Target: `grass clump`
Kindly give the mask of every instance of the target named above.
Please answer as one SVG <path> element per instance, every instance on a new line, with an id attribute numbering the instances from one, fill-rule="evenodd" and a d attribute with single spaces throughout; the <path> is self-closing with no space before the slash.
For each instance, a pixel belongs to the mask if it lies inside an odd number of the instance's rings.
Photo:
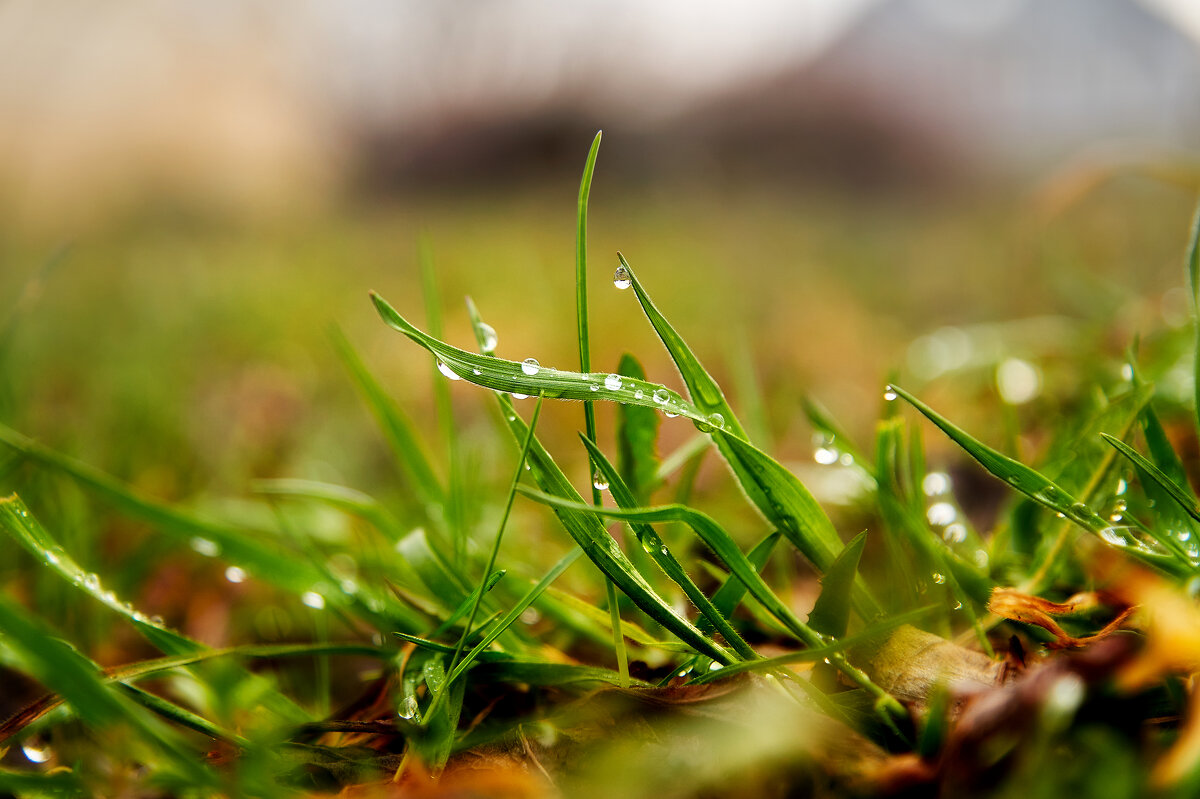
<path id="1" fill-rule="evenodd" d="M 345 790 L 371 795 L 664 796 L 925 793 L 1052 796 L 1073 788 L 1095 796 L 1191 795 L 1200 783 L 1191 674 L 1200 660 L 1200 502 L 1193 491 L 1195 428 L 1186 402 L 1154 393 L 1181 349 L 1172 337 L 1146 340 L 1155 357 L 1145 369 L 1132 349 L 1120 377 L 1082 392 L 1065 424 L 1044 418 L 1036 461 L 988 444 L 927 405 L 898 378 L 883 388 L 875 440 L 858 446 L 814 400 L 804 404 L 818 439 L 817 461 L 857 485 L 858 508 L 833 518 L 792 468 L 753 439 L 717 381 L 659 307 L 630 261 L 618 253 L 613 289 L 630 291 L 678 372 L 683 392 L 650 378 L 632 353 L 605 370 L 594 369 L 589 338 L 587 208 L 600 135 L 588 154 L 577 205 L 576 290 L 578 371 L 496 357 L 496 332 L 468 299 L 475 347 L 454 347 L 444 334 L 430 248 L 421 247 L 426 330 L 375 292 L 370 299 L 383 322 L 429 353 L 445 468 L 440 474 L 422 431 L 338 331 L 332 341 L 389 445 L 409 499 L 402 508 L 332 482 L 277 478 L 256 485 L 264 501 L 224 519 L 173 505 L 2 426 L 0 478 L 17 491 L 0 500 L 0 529 L 40 567 L 0 600 L 1 665 L 46 690 L 0 725 L 0 744 L 11 747 L 0 774 L 0 789 L 16 794 L 104 793 L 127 783 L 132 794 L 285 796 Z M 136 584 L 88 570 L 38 516 L 70 484 L 171 542 L 170 550 L 219 561 L 228 585 L 255 584 L 259 628 L 293 640 L 210 646 L 146 612 Z M 499 434 L 511 441 L 511 480 L 503 492 L 482 488 L 448 393 L 455 380 L 492 392 Z M 139 637 L 141 658 L 106 666 L 68 641 L 40 608 L 47 597 L 58 607 L 98 606 Z M 1000 510 L 984 516 L 976 496 L 954 493 L 952 475 L 928 466 L 922 416 L 1008 491 Z M 578 446 L 557 448 L 558 459 L 586 463 L 590 484 L 581 492 L 537 432 L 543 408 L 561 399 L 584 403 Z M 733 528 L 730 511 L 688 498 L 700 459 L 716 453 L 752 514 L 752 529 Z M 509 532 L 517 505 L 552 516 L 558 543 Z M 694 424 L 698 437 L 660 459 L 657 439 L 664 417 Z M 615 439 L 601 437 L 594 407 L 599 401 L 617 406 Z M 1195 232 L 1186 258 L 1194 287 L 1200 264 Z"/>

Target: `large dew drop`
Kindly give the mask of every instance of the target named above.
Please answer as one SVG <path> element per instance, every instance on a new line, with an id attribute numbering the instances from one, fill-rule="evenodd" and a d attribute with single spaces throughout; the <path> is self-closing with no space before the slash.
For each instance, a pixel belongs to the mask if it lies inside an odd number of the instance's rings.
<path id="1" fill-rule="evenodd" d="M 885 389 L 883 396 L 884 400 L 890 402 L 894 401 L 898 398 L 898 394 L 890 384 Z"/>
<path id="2" fill-rule="evenodd" d="M 314 591 L 309 591 L 302 594 L 301 601 L 304 605 L 317 610 L 324 609 L 325 605 L 325 599 L 321 594 Z"/>
<path id="3" fill-rule="evenodd" d="M 451 369 L 446 364 L 439 360 L 437 363 L 437 367 L 440 373 L 451 380 L 461 380 L 462 378 Z"/>
<path id="4" fill-rule="evenodd" d="M 605 378 L 604 385 L 605 383 L 605 388 L 611 391 L 615 391 L 620 389 L 622 383 L 620 375 L 616 374 L 610 374 Z"/>
<path id="5" fill-rule="evenodd" d="M 666 389 L 660 388 L 653 392 L 653 399 L 656 403 L 663 404 L 669 401 L 670 396 Z"/>
<path id="6" fill-rule="evenodd" d="M 496 349 L 498 345 L 498 336 L 494 328 L 485 322 L 479 322 L 477 328 L 478 333 L 480 340 L 480 348 L 483 353 L 493 353 Z"/>
<path id="7" fill-rule="evenodd" d="M 632 282 L 630 274 L 627 268 L 623 266 L 619 266 L 614 272 L 613 281 L 614 285 L 617 289 L 624 290 L 631 287 Z"/>
<path id="8" fill-rule="evenodd" d="M 593 485 L 596 490 L 601 491 L 606 491 L 609 487 L 609 483 L 608 481 L 601 472 L 596 472 L 593 477 Z"/>
<path id="9" fill-rule="evenodd" d="M 540 368 L 539 362 L 533 358 L 527 358 L 522 362 L 521 367 L 523 373 L 530 376 L 536 375 Z"/>

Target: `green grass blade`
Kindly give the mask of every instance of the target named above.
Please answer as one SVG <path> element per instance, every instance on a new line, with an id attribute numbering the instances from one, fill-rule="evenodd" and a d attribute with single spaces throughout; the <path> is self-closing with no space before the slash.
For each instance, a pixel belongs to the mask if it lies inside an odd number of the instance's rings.
<path id="1" fill-rule="evenodd" d="M 727 618 L 732 616 L 745 594 L 746 590 L 745 584 L 734 575 L 730 575 L 712 597 L 712 603 L 719 613 Z M 765 536 L 747 553 L 746 557 L 756 571 L 761 573 L 775 547 L 782 536 L 779 532 L 772 532 Z M 702 625 L 701 630 L 708 632 Z"/>
<path id="2" fill-rule="evenodd" d="M 1193 219 L 1190 237 L 1186 255 L 1186 265 L 1192 301 L 1194 333 L 1194 371 L 1193 375 L 1194 385 L 1195 412 L 1197 419 L 1197 428 L 1200 429 L 1200 205 L 1198 205 Z"/>
<path id="3" fill-rule="evenodd" d="M 104 472 L 48 448 L 0 424 L 0 443 L 18 451 L 25 457 L 67 475 L 102 498 L 121 512 L 145 522 L 188 543 L 201 539 L 217 545 L 223 558 L 245 568 L 254 575 L 296 593 L 308 591 L 325 579 L 323 573 L 270 532 L 245 529 L 200 518 L 145 497 Z"/>
<path id="4" fill-rule="evenodd" d="M 1189 488 L 1185 488 L 1174 481 L 1162 470 L 1127 444 L 1114 436 L 1102 433 L 1103 438 L 1136 467 L 1144 482 L 1150 482 L 1162 489 L 1166 496 L 1181 510 L 1194 521 L 1200 522 L 1200 509 L 1195 496 Z M 1191 562 L 1180 544 L 1171 533 L 1163 534 L 1151 528 L 1149 532 L 1161 544 L 1173 550 L 1181 560 Z"/>
<path id="5" fill-rule="evenodd" d="M 767 585 L 730 536 L 715 520 L 703 513 L 683 505 L 671 505 L 652 508 L 616 509 L 612 508 L 590 507 L 522 487 L 521 493 L 553 507 L 585 512 L 590 511 L 595 514 L 635 522 L 680 522 L 691 528 L 697 535 L 746 586 L 751 594 L 797 638 L 808 646 L 821 646 L 822 638 L 797 617 Z"/>
<path id="6" fill-rule="evenodd" d="M 720 633 L 742 658 L 758 658 L 757 654 L 697 586 L 650 525 L 634 521 L 630 521 L 641 548 L 662 570 L 664 574 L 681 588 L 690 601 L 696 606 L 716 631 Z M 581 437 L 593 462 L 609 484 L 610 493 L 619 507 L 626 510 L 637 510 L 639 506 L 635 497 L 612 464 L 592 441 Z"/>
<path id="7" fill-rule="evenodd" d="M 584 506 L 588 510 L 582 512 L 577 508 L 558 507 L 552 508 L 566 530 L 592 561 L 643 611 L 666 629 L 710 658 L 729 663 L 735 656 L 729 650 L 715 644 L 699 632 L 690 622 L 678 615 L 668 602 L 658 595 L 633 566 L 603 525 L 591 511 L 593 506 Z M 535 483 L 548 495 L 576 505 L 583 505 L 583 500 L 535 436 L 531 443 L 530 462 Z M 511 403 L 501 397 L 510 430 L 515 438 L 523 440 L 527 427 L 521 417 L 512 412 Z"/>
<path id="8" fill-rule="evenodd" d="M 253 484 L 253 490 L 261 494 L 311 500 L 325 504 L 358 517 L 369 523 L 389 541 L 393 543 L 400 538 L 403 527 L 399 521 L 385 506 L 369 495 L 348 487 L 311 480 L 285 478 L 257 480 Z"/>
<path id="9" fill-rule="evenodd" d="M 531 375 L 525 372 L 521 363 L 469 352 L 445 343 L 413 326 L 379 295 L 372 293 L 371 297 L 380 316 L 387 324 L 432 353 L 448 368 L 467 382 L 497 391 L 535 396 L 541 394 L 547 398 L 584 401 L 599 400 L 620 402 L 675 413 L 703 424 L 709 421 L 696 407 L 675 392 L 653 382 L 622 378 L 620 388 L 608 388 L 604 375 L 580 373 L 541 366 Z"/>
<path id="10" fill-rule="evenodd" d="M 81 780 L 72 772 L 64 770 L 51 773 L 41 773 L 0 769 L 0 792 L 22 797 L 68 797 L 73 798 L 87 795 L 88 791 Z"/>
<path id="11" fill-rule="evenodd" d="M 445 491 L 436 476 L 413 424 L 373 376 L 340 330 L 335 328 L 331 330 L 332 343 L 377 421 L 402 471 L 408 478 L 421 503 L 428 509 L 441 508 L 445 501 Z"/>
<path id="12" fill-rule="evenodd" d="M 660 463 L 657 451 L 658 433 L 661 419 L 657 413 L 643 406 L 621 404 L 618 408 L 617 419 L 617 470 L 623 481 L 641 506 L 648 501 L 651 492 L 658 482 L 657 471 Z M 617 371 L 620 375 L 638 380 L 645 380 L 646 376 L 643 367 L 633 355 L 626 353 L 621 358 Z"/>
<path id="13" fill-rule="evenodd" d="M 199 715 L 164 698 L 135 686 L 120 684 L 121 690 L 135 702 L 158 716 L 179 726 L 194 730 L 214 739 L 242 747 L 248 746 L 249 742 L 244 738 L 211 722 Z"/>
<path id="14" fill-rule="evenodd" d="M 1158 553 L 1134 546 L 1123 546 L 1111 532 L 1111 524 L 1059 486 L 1037 471 L 983 444 L 941 416 L 905 390 L 893 385 L 888 389 L 904 399 L 943 431 L 988 471 L 1034 501 L 1065 517 L 1084 529 L 1097 535 L 1108 544 L 1122 550 L 1142 561 L 1176 575 L 1188 574 L 1192 570 L 1175 557 Z"/>
<path id="15" fill-rule="evenodd" d="M 539 661 L 527 661 L 511 660 L 476 666 L 480 679 L 489 683 L 496 682 L 519 683 L 541 687 L 571 687 L 598 683 L 621 687 L 650 688 L 652 684 L 636 679 L 629 679 L 624 686 L 621 675 L 615 671 L 595 667 Z"/>
<path id="16" fill-rule="evenodd" d="M 591 145 L 580 182 L 577 209 L 577 227 L 575 263 L 576 271 L 576 289 L 577 335 L 579 350 L 580 372 L 587 373 L 591 371 L 589 327 L 589 312 L 587 288 L 587 211 L 591 185 L 603 131 L 598 131 Z M 585 428 L 587 437 L 594 441 L 596 434 L 594 410 L 590 400 L 584 402 Z"/>
<path id="17" fill-rule="evenodd" d="M 843 545 L 831 522 L 809 491 L 792 472 L 747 442 L 721 432 L 714 432 L 713 437 L 736 473 L 753 482 L 769 511 L 763 510 L 779 530 L 818 570 L 822 572 L 830 567 Z M 861 618 L 868 621 L 879 615 L 880 609 L 863 582 L 857 579 L 853 597 L 854 608 Z"/>
<path id="18" fill-rule="evenodd" d="M 174 768 L 194 781 L 197 786 L 212 785 L 215 781 L 213 775 L 179 740 L 174 732 L 136 707 L 106 684 L 97 666 L 37 622 L 28 611 L 4 595 L 0 595 L 0 633 L 7 648 L 17 654 L 32 676 L 49 689 L 62 695 L 82 720 L 98 731 L 114 724 L 127 724 L 137 732 L 142 742 L 165 755 Z"/>
<path id="19" fill-rule="evenodd" d="M 808 618 L 808 625 L 817 632 L 837 638 L 846 635 L 850 616 L 852 590 L 866 539 L 865 530 L 848 543 L 821 578 L 822 590 Z"/>

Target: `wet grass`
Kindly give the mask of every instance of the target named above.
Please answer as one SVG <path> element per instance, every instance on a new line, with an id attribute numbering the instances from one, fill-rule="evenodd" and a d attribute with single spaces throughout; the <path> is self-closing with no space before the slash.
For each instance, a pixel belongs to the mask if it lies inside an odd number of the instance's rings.
<path id="1" fill-rule="evenodd" d="M 879 269 L 894 231 L 843 229 L 847 242 L 805 244 L 807 258 L 829 257 L 862 293 L 862 307 L 840 301 L 850 291 L 826 269 L 770 274 L 756 263 L 780 243 L 744 246 L 760 235 L 743 209 L 738 235 L 696 270 L 661 271 L 662 244 L 643 247 L 642 220 L 613 259 L 587 235 L 597 136 L 578 187 L 575 262 L 503 252 L 515 233 L 463 223 L 464 238 L 432 231 L 403 279 L 385 271 L 364 227 L 338 248 L 330 240 L 296 264 L 239 236 L 142 242 L 76 243 L 75 252 L 186 253 L 209 264 L 164 279 L 144 264 L 110 272 L 137 286 L 113 287 L 54 258 L 15 292 L 0 365 L 8 376 L 0 435 L 0 527 L 11 543 L 0 610 L 0 664 L 13 682 L 0 787 L 9 792 L 285 796 L 362 785 L 366 791 L 472 791 L 484 795 L 761 796 L 791 790 L 826 795 L 925 792 L 1117 796 L 1189 795 L 1200 781 L 1187 679 L 1200 657 L 1195 590 L 1199 573 L 1193 307 L 1178 307 L 1185 225 L 1144 257 L 1175 263 L 1122 289 L 1119 256 L 1078 266 L 1091 241 L 1062 241 L 1063 228 L 1089 229 L 1113 196 L 1043 224 L 1038 254 L 995 255 L 978 232 L 966 242 L 1016 272 L 964 280 L 957 245 L 913 281 Z M 938 274 L 957 293 L 932 311 L 891 292 Z M 781 228 L 784 243 L 832 235 L 812 221 Z M 887 339 L 888 343 L 837 374 L 821 365 Z M 1021 296 L 991 296 L 969 315 L 974 296 L 1009 281 L 1023 281 Z M 239 272 L 262 258 L 273 285 L 250 285 Z M 335 278 L 315 265 L 372 251 Z M 792 382 L 809 371 L 825 375 L 802 398 Z M 118 354 L 107 338 L 124 325 L 132 350 Z M 1193 282 L 1200 265 L 1195 234 L 1184 258 Z M 66 287 L 102 307 L 101 325 Z M 357 294 L 361 312 L 342 316 L 346 292 Z M 838 393 L 864 369 L 871 372 L 844 400 Z M 1130 765 L 1121 780 L 1103 778 L 1113 762 Z M 996 324 L 997 315 L 1033 317 L 1031 324 Z M 766 208 L 771 225 L 797 209 Z M 358 290 L 379 279 L 370 308 Z M 47 302 L 79 316 L 46 317 Z M 909 257 L 927 257 L 913 233 Z M 687 244 L 671 257 L 691 267 Z"/>

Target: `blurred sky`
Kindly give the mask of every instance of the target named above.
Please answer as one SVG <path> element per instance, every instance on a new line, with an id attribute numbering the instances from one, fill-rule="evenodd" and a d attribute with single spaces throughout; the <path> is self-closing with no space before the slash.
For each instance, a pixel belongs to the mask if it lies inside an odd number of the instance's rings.
<path id="1" fill-rule="evenodd" d="M 711 158 L 757 151 L 776 159 L 820 140 L 840 146 L 832 170 L 893 146 L 900 155 L 867 164 L 877 171 L 898 158 L 921 166 L 950 152 L 968 159 L 978 151 L 1002 165 L 1032 153 L 1061 157 L 1085 139 L 1130 138 L 1165 147 L 1190 146 L 1200 131 L 1200 4 L 1192 0 L 979 0 L 761 0 L 749 3 L 491 0 L 200 3 L 133 0 L 119 4 L 16 1 L 0 5 L 0 192 L 12 213 L 61 219 L 163 193 L 267 207 L 329 196 L 331 187 L 382 174 L 390 186 L 423 169 L 434 180 L 455 166 L 471 172 L 502 160 L 516 165 L 587 128 L 605 127 L 639 143 L 643 165 L 701 149 Z"/>

